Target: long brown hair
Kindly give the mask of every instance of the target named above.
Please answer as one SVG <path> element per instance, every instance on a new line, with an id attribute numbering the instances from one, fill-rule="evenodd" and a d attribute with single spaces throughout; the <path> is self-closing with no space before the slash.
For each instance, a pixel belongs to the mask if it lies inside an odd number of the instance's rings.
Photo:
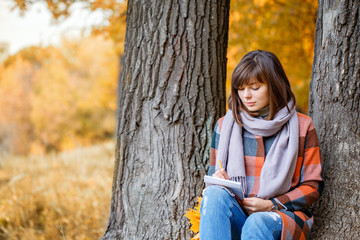
<path id="1" fill-rule="evenodd" d="M 234 119 L 237 124 L 242 125 L 240 113 L 241 110 L 247 111 L 250 115 L 254 116 L 254 113 L 249 112 L 242 102 L 238 94 L 238 89 L 242 86 L 248 84 L 251 80 L 256 79 L 260 82 L 267 84 L 268 88 L 270 105 L 270 113 L 266 120 L 271 120 L 279 110 L 286 106 L 288 102 L 292 100 L 295 107 L 295 97 L 291 89 L 289 81 L 279 60 L 276 55 L 268 51 L 261 50 L 257 50 L 248 53 L 243 57 L 233 71 L 231 82 L 231 93 L 228 102 L 228 107 L 232 111 Z"/>

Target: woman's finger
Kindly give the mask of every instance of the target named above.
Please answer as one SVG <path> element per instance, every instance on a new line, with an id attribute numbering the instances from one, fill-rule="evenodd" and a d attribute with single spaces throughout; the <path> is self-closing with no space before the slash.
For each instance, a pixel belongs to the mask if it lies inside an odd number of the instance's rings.
<path id="1" fill-rule="evenodd" d="M 224 169 L 221 169 L 216 172 L 217 176 L 218 176 L 223 179 L 229 179 L 228 175 Z"/>
<path id="2" fill-rule="evenodd" d="M 248 214 L 250 215 L 255 212 L 249 207 L 246 207 L 245 209 Z"/>
<path id="3" fill-rule="evenodd" d="M 227 173 L 224 169 L 222 169 L 220 170 L 222 174 L 224 176 L 224 180 L 225 179 L 229 180 L 230 179 Z"/>
<path id="4" fill-rule="evenodd" d="M 244 206 L 248 207 L 250 211 L 254 212 L 263 211 L 270 211 L 271 209 L 272 203 L 270 200 L 266 200 L 259 198 L 253 197 L 255 198 L 245 198 L 243 201 Z"/>
<path id="5" fill-rule="evenodd" d="M 225 178 L 221 172 L 221 170 L 219 170 L 215 172 L 212 176 L 217 178 L 224 179 L 225 179 Z"/>
<path id="6" fill-rule="evenodd" d="M 211 176 L 223 179 L 229 179 L 229 178 L 225 170 L 223 169 L 219 169 L 221 170 L 218 170 Z"/>
<path id="7" fill-rule="evenodd" d="M 244 198 L 243 203 L 245 206 L 250 207 L 254 207 L 255 204 L 254 203 L 253 198 Z"/>

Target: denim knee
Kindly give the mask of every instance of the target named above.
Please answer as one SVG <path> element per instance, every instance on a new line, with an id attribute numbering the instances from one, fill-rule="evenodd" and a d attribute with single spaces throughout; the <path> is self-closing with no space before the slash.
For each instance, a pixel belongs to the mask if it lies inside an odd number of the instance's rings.
<path id="1" fill-rule="evenodd" d="M 257 212 L 250 215 L 247 219 L 242 230 L 242 239 L 279 239 L 281 234 L 282 226 L 282 222 L 281 217 L 278 213 L 274 212 Z"/>
<path id="2" fill-rule="evenodd" d="M 220 186 L 210 186 L 205 189 L 203 193 L 203 197 L 201 205 L 200 232 L 200 238 L 209 240 L 216 239 L 240 239 L 241 229 L 246 219 L 246 216 L 239 204 L 232 193 L 226 188 L 221 186 Z"/>
<path id="3" fill-rule="evenodd" d="M 234 195 L 227 189 L 221 186 L 212 185 L 203 190 L 203 197 L 201 205 L 201 214 L 206 214 L 206 210 L 204 209 L 209 209 L 213 210 L 225 207 L 229 207 L 229 208 L 233 205 L 232 203 L 232 199 Z"/>
<path id="4" fill-rule="evenodd" d="M 257 212 L 252 214 L 247 218 L 247 221 L 246 221 L 248 225 L 255 226 L 262 226 L 264 224 L 266 216 L 261 212 Z"/>

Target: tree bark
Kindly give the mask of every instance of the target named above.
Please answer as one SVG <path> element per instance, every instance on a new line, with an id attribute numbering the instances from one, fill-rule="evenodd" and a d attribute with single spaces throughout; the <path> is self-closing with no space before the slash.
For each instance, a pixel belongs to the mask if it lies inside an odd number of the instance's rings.
<path id="1" fill-rule="evenodd" d="M 360 171 L 360 87 L 360 0 L 320 0 L 316 26 L 315 49 L 312 78 L 310 85 L 310 94 L 309 111 L 318 133 L 324 164 L 323 177 L 325 181 L 325 187 L 321 199 L 312 210 L 315 215 L 315 224 L 312 235 L 312 239 L 359 239 L 360 233 L 360 182 L 359 177 Z"/>
<path id="2" fill-rule="evenodd" d="M 133 1 L 129 0 L 127 12 L 127 26 L 120 87 L 116 161 L 114 174 L 111 209 L 108 228 L 102 239 L 190 239 L 189 225 L 184 215 L 188 207 L 193 207 L 203 185 L 202 176 L 205 174 L 208 162 L 212 131 L 216 121 L 225 111 L 226 51 L 227 47 L 229 0 L 195 0 L 149 1 L 145 0 Z"/>

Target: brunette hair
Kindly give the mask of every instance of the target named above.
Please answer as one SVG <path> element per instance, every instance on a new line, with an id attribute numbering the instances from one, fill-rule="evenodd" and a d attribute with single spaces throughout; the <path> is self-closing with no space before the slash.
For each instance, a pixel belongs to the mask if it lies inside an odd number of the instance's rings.
<path id="1" fill-rule="evenodd" d="M 289 81 L 279 60 L 276 55 L 270 52 L 262 50 L 257 50 L 248 53 L 243 57 L 233 71 L 231 82 L 231 93 L 228 100 L 228 107 L 232 111 L 234 119 L 237 124 L 242 125 L 240 111 L 244 110 L 253 116 L 257 114 L 249 112 L 242 102 L 238 94 L 238 90 L 241 86 L 249 84 L 251 80 L 255 79 L 262 83 L 266 83 L 268 87 L 270 106 L 270 113 L 266 120 L 271 120 L 279 110 L 286 106 L 289 101 L 293 100 L 293 106 L 295 106 L 295 97 L 291 89 Z M 289 111 L 291 110 L 287 107 Z"/>

